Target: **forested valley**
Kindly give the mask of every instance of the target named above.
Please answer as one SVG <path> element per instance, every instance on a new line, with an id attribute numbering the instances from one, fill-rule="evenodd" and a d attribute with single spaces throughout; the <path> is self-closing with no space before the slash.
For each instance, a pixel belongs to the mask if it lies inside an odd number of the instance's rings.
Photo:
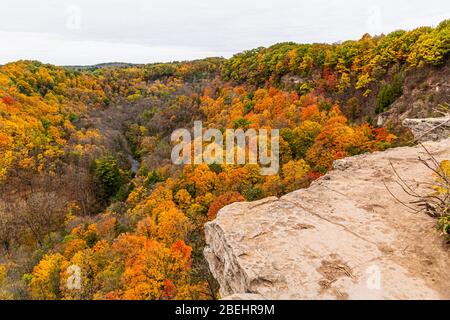
<path id="1" fill-rule="evenodd" d="M 271 196 L 278 196 L 305 187 L 331 169 L 334 160 L 406 144 L 411 141 L 411 133 L 394 120 L 381 124 L 377 122 L 378 116 L 390 112 L 392 104 L 412 94 L 422 94 L 424 103 L 419 110 L 410 110 L 407 102 L 396 111 L 433 117 L 433 107 L 448 102 L 447 92 L 428 90 L 427 79 L 431 76 L 446 78 L 449 74 L 450 20 L 445 20 L 435 28 L 425 27 L 378 36 L 364 35 L 360 40 L 331 44 L 308 44 L 280 43 L 268 48 L 259 48 L 237 54 L 230 59 L 214 58 L 193 61 L 140 65 L 108 65 L 85 67 L 61 67 L 33 61 L 17 61 L 0 67 L 0 299 L 218 299 L 218 287 L 203 256 L 205 223 L 213 219 L 222 207 L 237 201 L 252 201 Z M 208 164 L 177 166 L 171 162 L 171 133 L 178 128 L 192 128 L 195 120 L 202 120 L 205 128 L 280 129 L 280 169 L 277 175 L 262 176 L 257 165 L 232 165 Z M 80 266 L 82 283 L 78 289 L 66 287 L 72 265 Z"/>

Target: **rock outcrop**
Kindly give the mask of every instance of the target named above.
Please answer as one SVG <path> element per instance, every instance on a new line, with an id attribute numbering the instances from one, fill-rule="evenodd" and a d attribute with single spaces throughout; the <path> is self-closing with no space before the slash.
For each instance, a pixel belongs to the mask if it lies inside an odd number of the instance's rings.
<path id="1" fill-rule="evenodd" d="M 450 134 L 450 116 L 446 117 L 436 118 L 414 119 L 406 119 L 403 121 L 403 125 L 411 130 L 415 138 L 419 141 L 435 141 L 447 138 L 449 138 Z"/>
<path id="2" fill-rule="evenodd" d="M 213 274 L 220 284 L 221 296 L 226 299 L 450 299 L 450 250 L 435 230 L 436 221 L 423 214 L 413 212 L 397 201 L 408 203 L 414 200 L 401 189 L 392 168 L 413 188 L 421 192 L 428 192 L 431 173 L 417 158 L 428 156 L 422 147 L 405 147 L 336 161 L 334 170 L 314 183 L 307 189 L 296 191 L 279 199 L 274 197 L 251 203 L 235 203 L 222 209 L 215 220 L 206 224 L 206 243 L 205 254 Z M 438 160 L 450 159 L 450 139 L 437 142 L 424 143 Z"/>
<path id="3" fill-rule="evenodd" d="M 377 124 L 380 126 L 397 128 L 405 119 L 412 119 L 427 118 L 436 116 L 436 107 L 440 105 L 445 105 L 449 103 L 450 89 L 450 59 L 448 59 L 445 65 L 438 69 L 431 67 L 412 69 L 406 72 L 402 89 L 403 93 L 393 104 L 389 106 L 388 110 L 378 115 Z M 369 100 L 361 107 L 371 111 L 376 104 L 376 100 Z M 372 113 L 371 117 L 376 117 Z"/>

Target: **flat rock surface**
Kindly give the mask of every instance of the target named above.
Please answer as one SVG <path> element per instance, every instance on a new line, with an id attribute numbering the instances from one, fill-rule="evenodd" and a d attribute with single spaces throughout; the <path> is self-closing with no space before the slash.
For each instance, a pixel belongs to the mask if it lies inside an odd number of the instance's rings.
<path id="1" fill-rule="evenodd" d="M 412 188 L 423 194 L 430 193 L 431 172 L 417 158 L 430 158 L 420 146 L 391 149 L 387 151 L 344 159 L 336 162 L 334 170 L 311 185 L 308 189 L 298 190 L 279 199 L 274 197 L 251 203 L 236 203 L 222 209 L 215 220 L 206 224 L 206 243 L 205 254 L 213 274 L 221 285 L 221 297 L 231 299 L 450 299 L 450 249 L 435 230 L 436 221 L 422 213 L 414 213 L 396 200 L 390 193 L 405 204 L 415 200 L 403 191 L 391 166 L 395 168 L 399 175 Z M 450 139 L 437 142 L 430 142 L 424 144 L 438 160 L 450 159 Z"/>

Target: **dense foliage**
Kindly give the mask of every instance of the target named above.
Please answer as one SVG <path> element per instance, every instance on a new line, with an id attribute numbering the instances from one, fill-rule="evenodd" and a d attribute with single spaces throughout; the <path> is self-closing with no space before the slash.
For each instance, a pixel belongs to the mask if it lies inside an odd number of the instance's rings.
<path id="1" fill-rule="evenodd" d="M 383 112 L 401 94 L 403 73 L 406 68 L 439 67 L 447 61 L 450 48 L 450 23 L 446 20 L 436 28 L 420 28 L 409 32 L 399 31 L 380 37 L 364 36 L 361 40 L 332 45 L 302 45 L 287 43 L 245 52 L 227 60 L 215 58 L 189 62 L 135 66 L 69 69 L 26 60 L 4 65 L 0 72 L 0 298 L 71 299 L 217 299 L 217 286 L 208 271 L 202 252 L 204 246 L 203 225 L 224 206 L 237 201 L 251 201 L 270 196 L 278 196 L 308 185 L 329 170 L 336 159 L 391 147 L 397 138 L 384 128 L 378 128 L 364 121 L 352 122 L 363 114 L 360 103 L 371 94 L 378 98 L 377 112 Z M 202 120 L 205 128 L 280 129 L 280 172 L 275 176 L 262 176 L 256 165 L 188 165 L 181 167 L 171 164 L 169 135 L 177 128 L 192 128 L 193 120 Z M 72 264 L 81 268 L 82 283 L 79 289 L 68 289 Z M 358 93 L 347 97 L 341 111 L 339 103 L 350 89 Z M 381 90 L 375 83 L 384 80 Z M 139 168 L 132 167 L 135 161 L 139 161 Z"/>
<path id="2" fill-rule="evenodd" d="M 436 29 L 423 27 L 410 31 L 396 31 L 385 36 L 379 36 L 373 37 L 367 34 L 358 41 L 347 41 L 340 44 L 306 44 L 284 43 L 277 44 L 269 48 L 259 48 L 238 54 L 224 63 L 224 77 L 243 83 L 262 85 L 269 81 L 272 85 L 279 83 L 285 75 L 297 75 L 308 80 L 316 73 L 326 73 L 322 81 L 303 81 L 298 85 L 310 88 L 308 85 L 325 89 L 330 82 L 340 91 L 351 85 L 359 89 L 366 89 L 373 82 L 380 78 L 390 65 L 397 63 L 404 64 L 409 67 L 421 66 L 427 64 L 438 66 L 446 62 L 450 49 L 450 20 L 445 20 Z"/>

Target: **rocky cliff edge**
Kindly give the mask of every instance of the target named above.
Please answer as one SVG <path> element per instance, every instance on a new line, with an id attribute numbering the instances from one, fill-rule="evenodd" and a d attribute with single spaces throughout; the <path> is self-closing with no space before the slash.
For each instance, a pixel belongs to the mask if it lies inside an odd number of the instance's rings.
<path id="1" fill-rule="evenodd" d="M 431 181 L 431 172 L 418 160 L 419 156 L 428 157 L 421 146 L 399 148 L 337 161 L 333 171 L 312 184 L 310 188 L 296 191 L 280 198 L 269 198 L 251 203 L 236 203 L 222 209 L 215 220 L 206 224 L 206 243 L 205 254 L 213 274 L 220 284 L 220 295 L 226 299 L 450 299 L 450 251 L 435 230 L 435 221 L 424 214 L 414 214 L 395 199 L 390 192 L 400 200 L 407 203 L 414 200 L 402 190 L 394 173 L 391 164 L 405 181 L 420 192 L 429 192 L 428 185 Z M 430 142 L 424 144 L 438 160 L 450 159 L 450 138 L 439 142 Z"/>

